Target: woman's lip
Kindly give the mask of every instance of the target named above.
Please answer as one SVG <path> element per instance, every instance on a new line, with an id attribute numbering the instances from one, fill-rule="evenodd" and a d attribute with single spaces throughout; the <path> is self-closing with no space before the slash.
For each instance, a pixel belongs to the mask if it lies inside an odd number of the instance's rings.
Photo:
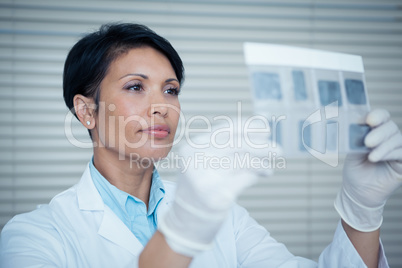
<path id="1" fill-rule="evenodd" d="M 149 135 L 151 135 L 157 138 L 164 138 L 168 136 L 170 132 L 170 128 L 166 125 L 154 125 L 146 129 L 143 129 L 142 132 L 146 133 Z"/>

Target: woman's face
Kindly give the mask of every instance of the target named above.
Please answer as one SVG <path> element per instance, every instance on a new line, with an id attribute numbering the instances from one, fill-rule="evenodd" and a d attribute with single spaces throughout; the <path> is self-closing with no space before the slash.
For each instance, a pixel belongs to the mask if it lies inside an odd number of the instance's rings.
<path id="1" fill-rule="evenodd" d="M 105 149 L 107 153 L 117 154 L 121 160 L 129 158 L 130 159 L 146 158 L 156 160 L 165 157 L 171 149 L 180 115 L 180 105 L 178 97 L 180 86 L 174 71 L 168 59 L 160 52 L 150 47 L 142 47 L 129 50 L 128 53 L 122 55 L 110 64 L 108 71 L 100 86 L 100 105 L 96 118 L 97 146 Z"/>

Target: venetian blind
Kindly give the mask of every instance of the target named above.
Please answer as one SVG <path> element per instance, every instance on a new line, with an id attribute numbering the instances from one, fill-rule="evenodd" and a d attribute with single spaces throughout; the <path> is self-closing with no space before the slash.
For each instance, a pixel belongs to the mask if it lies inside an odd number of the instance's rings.
<path id="1" fill-rule="evenodd" d="M 296 0 L 273 1 L 253 0 L 224 0 L 210 1 L 182 0 L 150 1 L 0 0 L 0 210 L 0 229 L 13 215 L 34 209 L 38 204 L 47 203 L 56 194 L 76 183 L 92 154 L 90 148 L 84 149 L 72 145 L 66 138 L 65 124 L 68 113 L 62 98 L 62 69 L 67 52 L 82 34 L 97 29 L 102 23 L 121 21 L 145 24 L 172 42 L 182 57 L 186 68 L 186 79 L 180 100 L 186 119 L 199 115 L 211 118 L 218 115 L 236 116 L 239 101 L 244 114 L 251 114 L 253 109 L 247 72 L 243 57 L 242 42 L 261 42 L 282 44 L 362 55 L 366 72 L 366 78 L 371 107 L 388 109 L 397 123 L 402 127 L 402 5 L 400 1 L 383 0 L 318 1 Z M 286 244 L 291 252 L 308 258 L 317 259 L 319 254 L 330 241 L 339 218 L 332 205 L 341 182 L 342 158 L 338 167 L 333 168 L 313 158 L 286 159 L 286 169 L 277 170 L 273 177 L 263 179 L 241 196 L 239 202 L 247 208 L 255 219 L 269 230 L 276 239 Z M 388 202 L 385 210 L 382 238 L 391 267 L 402 267 L 402 192 L 400 189 Z M 86 130 L 72 119 L 74 137 L 85 144 L 89 142 Z M 174 167 L 160 169 L 161 176 L 172 181 L 178 172 Z"/>

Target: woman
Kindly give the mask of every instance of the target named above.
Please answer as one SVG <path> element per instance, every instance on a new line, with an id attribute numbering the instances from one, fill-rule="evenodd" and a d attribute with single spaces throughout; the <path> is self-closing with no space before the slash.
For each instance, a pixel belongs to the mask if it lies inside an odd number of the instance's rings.
<path id="1" fill-rule="evenodd" d="M 177 187 L 172 183 L 162 182 L 153 164 L 167 155 L 172 146 L 180 114 L 179 92 L 183 81 L 183 65 L 177 53 L 167 41 L 144 26 L 133 24 L 103 25 L 100 30 L 84 37 L 71 49 L 65 64 L 63 85 L 65 102 L 84 126 L 88 129 L 94 145 L 93 157 L 78 184 L 55 197 L 50 203 L 32 212 L 16 216 L 4 228 L 1 237 L 1 267 L 247 267 L 317 267 L 316 262 L 293 256 L 282 244 L 278 243 L 240 207 L 233 203 L 240 192 L 255 181 L 255 174 L 270 170 L 199 167 L 193 165 L 181 175 Z M 382 220 L 382 209 L 387 199 L 401 184 L 402 139 L 399 131 L 386 112 L 378 111 L 370 113 L 366 122 L 375 129 L 366 137 L 366 145 L 373 149 L 369 156 L 363 155 L 351 156 L 346 160 L 343 185 L 335 205 L 342 218 L 335 233 L 334 240 L 323 252 L 318 263 L 319 267 L 366 267 L 386 267 L 387 263 L 379 241 L 379 230 Z M 206 155 L 232 156 L 236 153 L 250 153 L 259 159 L 266 155 L 266 150 L 247 145 L 238 148 L 204 149 Z"/>

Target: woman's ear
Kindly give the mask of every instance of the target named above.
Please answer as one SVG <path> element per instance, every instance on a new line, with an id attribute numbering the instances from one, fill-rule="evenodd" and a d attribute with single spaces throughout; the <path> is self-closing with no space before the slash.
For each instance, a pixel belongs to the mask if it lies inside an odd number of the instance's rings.
<path id="1" fill-rule="evenodd" d="M 92 98 L 89 98 L 84 96 L 80 94 L 76 94 L 73 99 L 74 107 L 75 112 L 80 122 L 89 130 L 94 128 L 95 126 L 95 119 L 94 117 L 96 109 L 96 106 Z"/>

